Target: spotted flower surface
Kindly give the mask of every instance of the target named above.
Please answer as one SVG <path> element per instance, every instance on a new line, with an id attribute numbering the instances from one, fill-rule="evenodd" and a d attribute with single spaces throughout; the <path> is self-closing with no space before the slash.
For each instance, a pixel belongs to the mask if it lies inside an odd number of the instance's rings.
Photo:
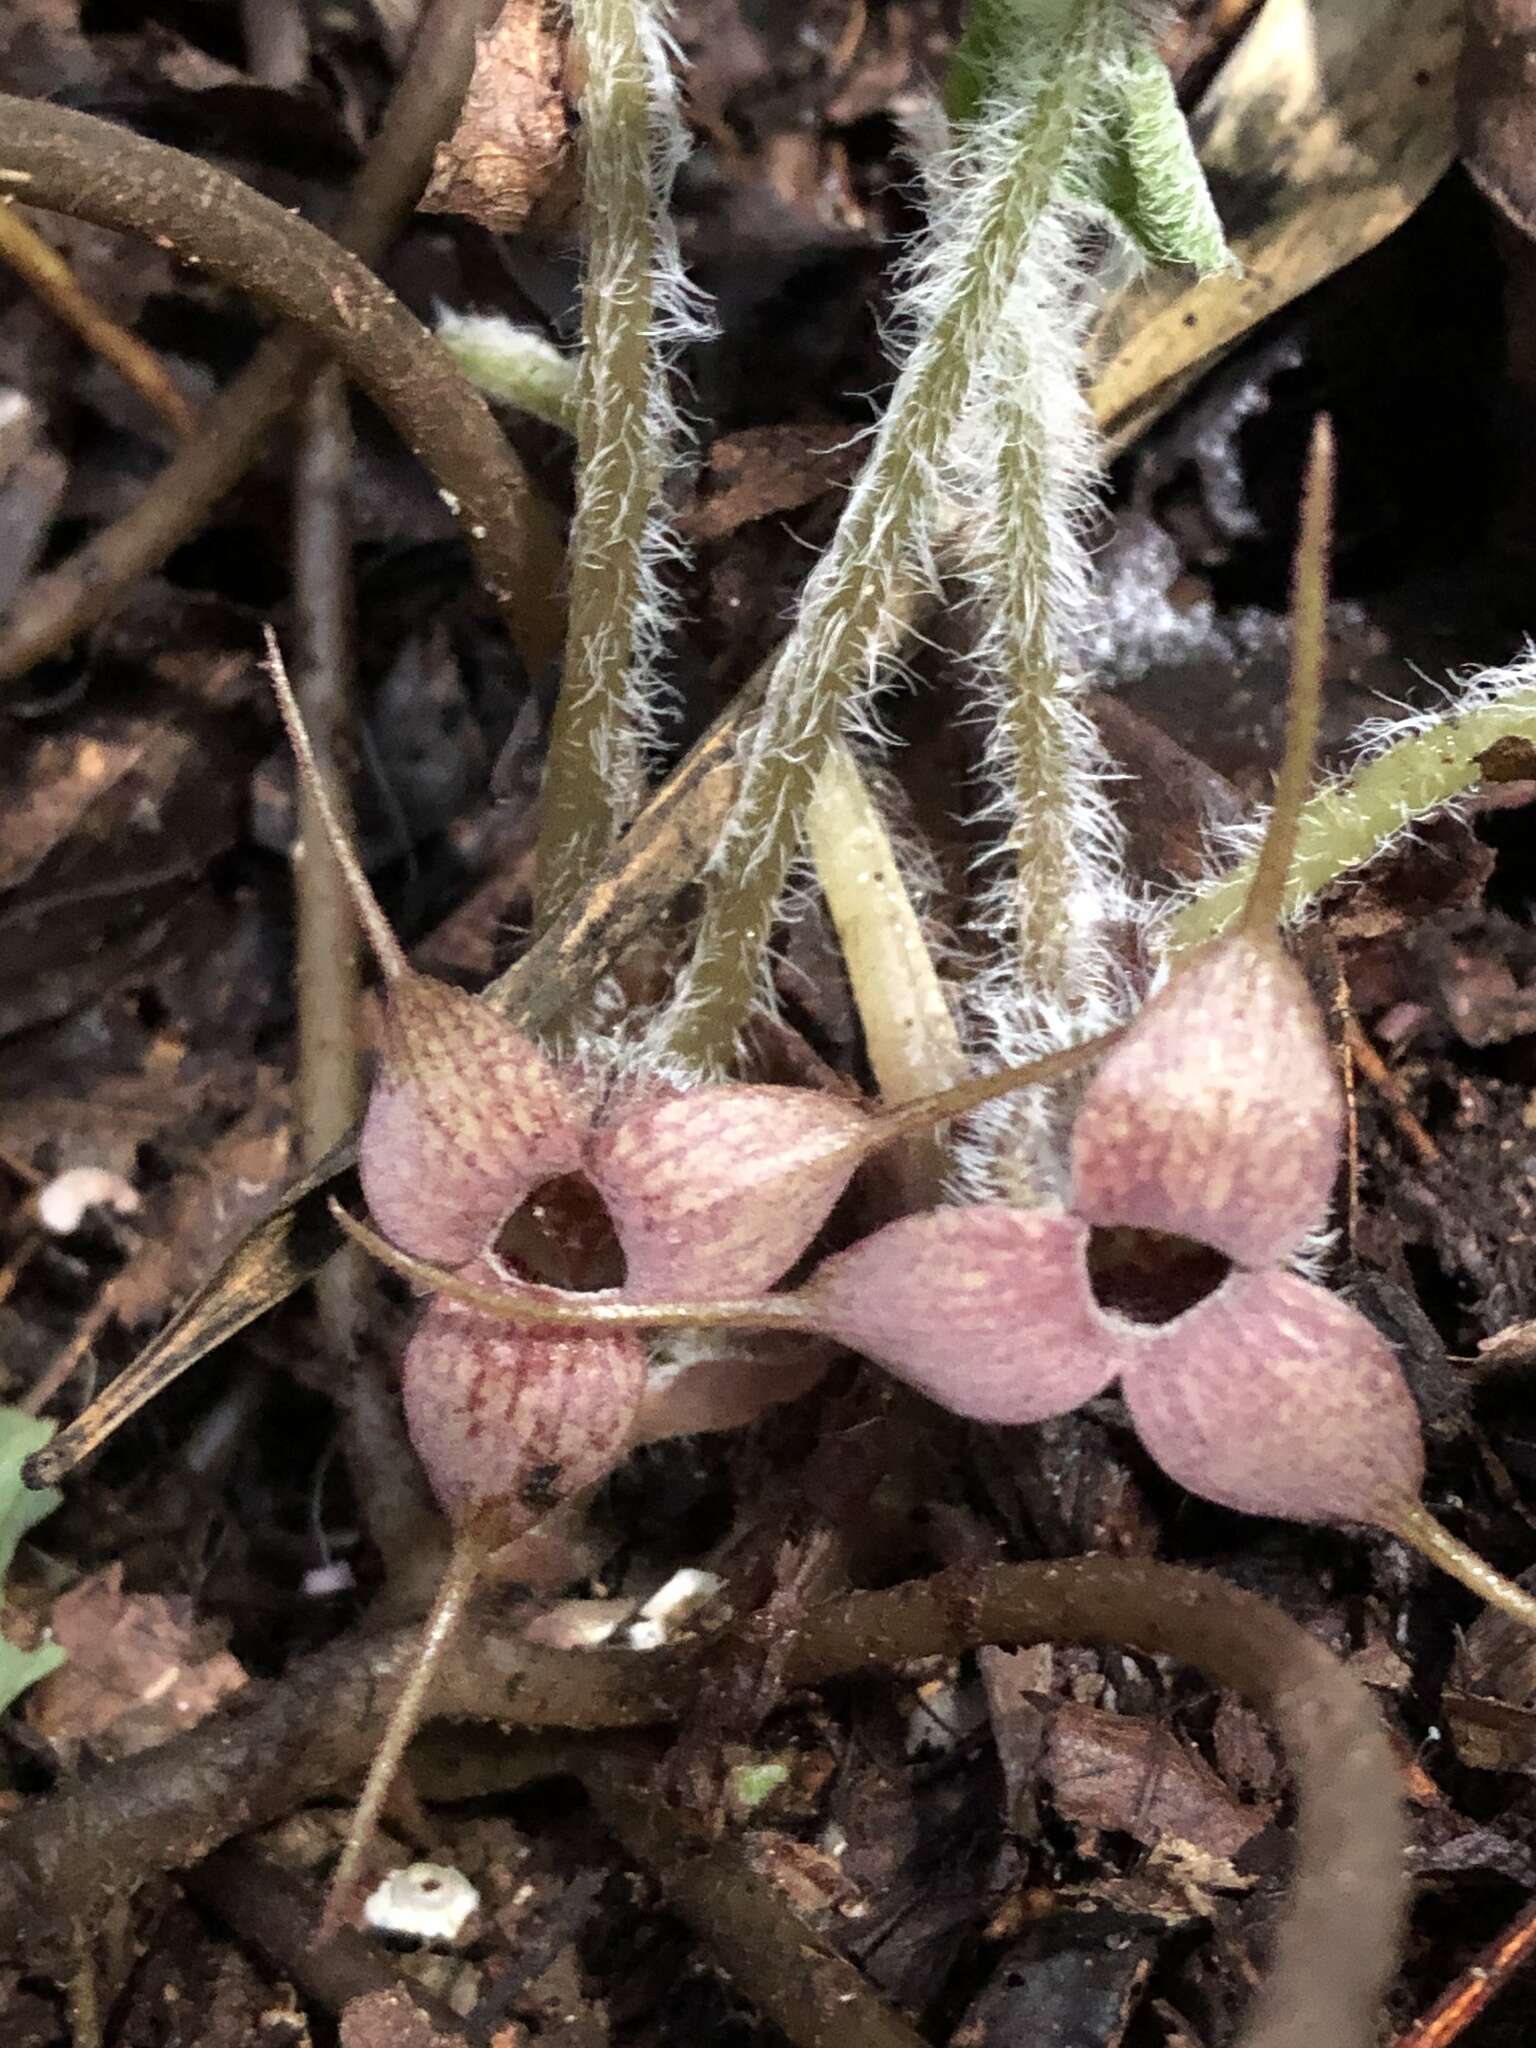
<path id="1" fill-rule="evenodd" d="M 545 1181 L 581 1173 L 605 1207 L 626 1266 L 623 1285 L 600 1295 L 565 1295 L 564 1300 L 687 1303 L 763 1293 L 801 1256 L 851 1177 L 868 1141 L 868 1119 L 856 1106 L 805 1090 L 766 1085 L 708 1084 L 689 1091 L 646 1083 L 601 1101 L 591 1076 L 562 1070 L 507 1021 L 463 992 L 407 975 L 392 988 L 384 1051 L 360 1140 L 360 1172 L 367 1206 L 382 1233 L 403 1251 L 511 1296 L 556 1293 L 521 1279 L 493 1250 L 505 1222 Z M 496 1507 L 515 1530 L 612 1468 L 633 1433 L 648 1384 L 646 1345 L 632 1331 L 518 1326 L 442 1294 L 429 1305 L 401 1363 L 408 1430 L 442 1504 L 456 1520 Z"/>
<path id="2" fill-rule="evenodd" d="M 1065 1210 L 977 1204 L 903 1218 L 822 1264 L 805 1291 L 819 1326 L 956 1412 L 995 1423 L 1028 1423 L 1066 1412 L 1119 1381 L 1140 1438 L 1158 1463 L 1189 1490 L 1240 1510 L 1306 1521 L 1371 1521 L 1374 1502 L 1416 1497 L 1423 1473 L 1418 1416 L 1393 1354 L 1364 1316 L 1285 1266 L 1323 1221 L 1339 1162 L 1343 1104 L 1328 1047 L 1303 979 L 1273 946 L 1238 937 L 1214 944 L 1147 1005 L 1088 1086 L 1072 1132 L 1073 1201 Z M 1207 1291 L 1174 1313 L 1148 1322 L 1097 1288 L 1090 1257 L 1096 1233 L 1143 1233 L 1139 1249 L 1171 1264 L 1197 1246 L 1209 1254 Z"/>

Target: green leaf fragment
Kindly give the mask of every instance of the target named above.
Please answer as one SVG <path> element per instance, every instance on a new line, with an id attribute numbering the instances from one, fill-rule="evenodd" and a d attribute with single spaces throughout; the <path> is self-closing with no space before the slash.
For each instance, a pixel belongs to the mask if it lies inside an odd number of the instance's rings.
<path id="1" fill-rule="evenodd" d="M 1107 117 L 1103 152 L 1084 178 L 1084 196 L 1108 211 L 1149 263 L 1190 265 L 1202 276 L 1236 268 L 1166 67 L 1152 48 L 1133 44 L 1116 70 L 1114 100 Z"/>
<path id="2" fill-rule="evenodd" d="M 28 1490 L 21 1477 L 22 1462 L 52 1437 L 55 1425 L 11 1408 L 0 1408 L 0 1594 L 3 1590 L 19 1542 L 37 1524 L 61 1505 L 62 1495 L 55 1489 Z M 26 1651 L 12 1644 L 0 1629 L 0 1712 L 6 1712 L 20 1694 L 65 1661 L 65 1652 L 57 1644 L 47 1643 Z"/>

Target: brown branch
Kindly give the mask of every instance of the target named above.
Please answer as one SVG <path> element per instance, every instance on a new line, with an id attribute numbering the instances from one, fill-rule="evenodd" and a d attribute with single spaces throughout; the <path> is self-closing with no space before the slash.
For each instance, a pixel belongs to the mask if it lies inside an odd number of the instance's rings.
<path id="1" fill-rule="evenodd" d="M 33 293 L 93 351 L 112 366 L 180 440 L 197 432 L 196 412 L 171 378 L 156 352 L 97 305 L 56 250 L 12 207 L 0 207 L 0 259 L 20 276 Z"/>
<path id="2" fill-rule="evenodd" d="M 320 1904 L 319 1893 L 273 1859 L 238 1844 L 217 1850 L 186 1876 L 184 1883 L 191 1896 L 216 1915 L 308 1999 L 336 2015 L 354 1999 L 404 1991 L 405 1983 L 376 1944 L 351 1928 L 342 1928 L 322 1946 L 313 1941 Z M 467 2038 L 454 2012 L 420 1985 L 408 1987 L 413 2002 L 443 2035 L 460 2042 Z"/>
<path id="3" fill-rule="evenodd" d="M 1449 2048 L 1508 1986 L 1514 1976 L 1536 1957 L 1536 1901 L 1529 1902 L 1494 1940 L 1488 1943 L 1424 2015 L 1396 2038 L 1393 2048 Z"/>
<path id="4" fill-rule="evenodd" d="M 324 365 L 325 353 L 303 332 L 287 331 L 266 342 L 243 373 L 205 411 L 198 436 L 163 469 L 134 508 L 21 593 L 0 635 L 0 680 L 19 677 L 116 608 L 128 586 L 157 567 L 247 471 L 272 428 Z M 424 186 L 436 145 L 457 114 L 472 69 L 475 31 L 494 1 L 434 0 L 413 45 L 410 60 L 336 226 L 336 239 L 365 262 L 376 263 Z"/>
<path id="5" fill-rule="evenodd" d="M 1370 1695 L 1323 1646 L 1272 1604 L 1205 1574 L 1117 1558 L 960 1571 L 839 1600 L 810 1613 L 785 1658 L 791 1686 L 992 1643 L 1097 1642 L 1180 1658 L 1273 1717 L 1300 1796 L 1295 1869 L 1269 1975 L 1240 2038 L 1242 2048 L 1371 2048 L 1382 1992 L 1395 1961 L 1405 1898 L 1404 1841 L 1397 1769 Z M 189 1864 L 226 1839 L 354 1781 L 364 1765 L 417 1643 L 415 1631 L 363 1643 L 345 1641 L 302 1662 L 281 1684 L 255 1689 L 201 1727 L 36 1803 L 0 1831 L 0 1942 L 5 1956 L 37 1968 L 68 1953 L 69 1928 L 155 1872 Z M 555 1652 L 488 1628 L 467 1631 L 433 1692 L 437 1715 L 530 1728 L 637 1727 L 677 1719 L 696 1689 L 700 1650 Z"/>
<path id="6" fill-rule="evenodd" d="M 420 1796 L 436 1802 L 504 1794 L 549 1777 L 576 1777 L 629 1858 L 655 1876 L 670 1908 L 696 1933 L 744 1996 L 801 2048 L 924 2048 L 923 2036 L 873 1989 L 859 1968 L 797 1914 L 786 1891 L 752 1867 L 739 1836 L 712 1830 L 701 1816 L 680 1809 L 654 1792 L 663 1752 L 652 1739 L 526 1737 L 511 1741 L 489 1729 L 432 1732 L 412 1754 L 412 1784 Z"/>

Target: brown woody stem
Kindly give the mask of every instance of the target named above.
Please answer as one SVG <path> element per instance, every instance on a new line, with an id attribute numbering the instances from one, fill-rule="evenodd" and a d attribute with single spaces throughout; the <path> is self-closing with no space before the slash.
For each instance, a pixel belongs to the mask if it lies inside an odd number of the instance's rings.
<path id="1" fill-rule="evenodd" d="M 1244 2048 L 1374 2048 L 1381 1997 L 1396 1957 L 1406 1893 L 1400 1775 L 1374 1702 L 1338 1659 L 1275 1605 L 1203 1573 L 1122 1558 L 1096 1557 L 1059 1563 L 968 1568 L 834 1601 L 807 1614 L 787 1651 L 785 1683 L 797 1687 L 922 1657 L 962 1655 L 982 1644 L 1101 1643 L 1182 1659 L 1273 1718 L 1299 1791 L 1295 1866 L 1267 1977 L 1236 2040 Z M 0 1956 L 36 1971 L 69 1954 L 71 1925 L 90 1921 L 152 1873 L 194 1861 L 215 1845 L 340 1788 L 365 1764 L 419 1640 L 414 1630 L 366 1641 L 351 1636 L 299 1664 L 286 1679 L 164 1744 L 36 1801 L 0 1831 Z M 702 1644 L 652 1652 L 542 1650 L 489 1625 L 463 1633 L 438 1672 L 428 1707 L 435 1716 L 530 1727 L 630 1728 L 675 1720 L 696 1696 Z M 801 1967 L 791 1949 L 779 1958 L 784 1972 Z"/>
<path id="2" fill-rule="evenodd" d="M 446 352 L 367 267 L 316 229 L 212 165 L 86 114 L 0 95 L 0 183 L 9 197 L 157 242 L 312 334 L 372 397 L 427 468 L 457 513 L 484 577 L 529 668 L 541 669 L 560 643 L 558 584 L 562 553 L 553 520 L 485 404 Z"/>

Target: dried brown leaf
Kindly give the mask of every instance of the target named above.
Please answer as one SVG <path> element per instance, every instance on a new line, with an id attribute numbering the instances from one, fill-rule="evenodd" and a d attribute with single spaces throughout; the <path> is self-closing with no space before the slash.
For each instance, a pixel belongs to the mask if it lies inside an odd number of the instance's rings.
<path id="1" fill-rule="evenodd" d="M 55 1602 L 50 1620 L 54 1640 L 67 1652 L 68 1662 L 32 1689 L 26 1709 L 30 1724 L 71 1760 L 87 1742 L 100 1754 L 118 1758 L 149 1749 L 206 1718 L 225 1697 L 246 1684 L 246 1671 L 225 1649 L 208 1647 L 207 1628 L 195 1622 L 190 1597 L 125 1593 L 120 1562 L 83 1581 Z"/>
<path id="2" fill-rule="evenodd" d="M 474 69 L 459 123 L 452 136 L 439 146 L 421 210 L 465 214 L 495 233 L 517 233 L 533 221 L 548 229 L 571 219 L 577 199 L 577 182 L 562 80 L 565 47 L 551 10 L 530 0 L 509 0 L 495 26 L 478 40 Z"/>
<path id="3" fill-rule="evenodd" d="M 1079 1824 L 1125 1832 L 1150 1847 L 1169 1838 L 1226 1863 L 1269 1822 L 1269 1811 L 1237 1802 L 1213 1771 L 1162 1725 L 1065 1702 L 1057 1711 L 1047 1744 L 1044 1769 L 1057 1810 Z"/>

